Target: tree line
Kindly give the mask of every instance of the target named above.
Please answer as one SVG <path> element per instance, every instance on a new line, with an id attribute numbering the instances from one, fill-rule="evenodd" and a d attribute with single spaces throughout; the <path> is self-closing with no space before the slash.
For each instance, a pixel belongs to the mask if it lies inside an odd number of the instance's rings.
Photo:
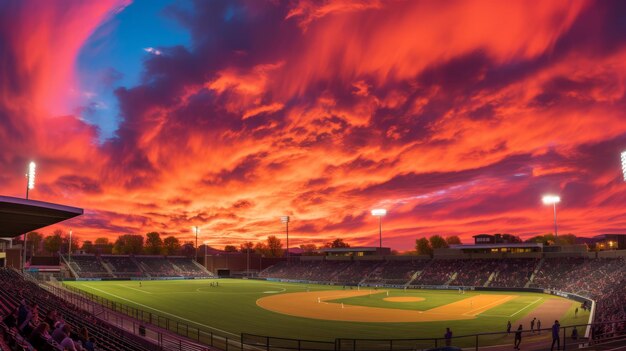
<path id="1" fill-rule="evenodd" d="M 115 241 L 111 241 L 106 237 L 100 237 L 93 240 L 87 240 L 81 241 L 77 235 L 71 235 L 71 248 L 72 252 L 79 250 L 89 254 L 127 254 L 174 255 L 192 256 L 196 253 L 194 241 L 188 241 L 182 242 L 172 235 L 162 238 L 159 232 L 148 232 L 145 236 L 136 234 L 126 234 L 118 236 Z M 36 254 L 42 254 L 55 255 L 60 252 L 65 254 L 69 251 L 70 241 L 69 233 L 59 229 L 47 236 L 35 231 L 27 234 L 27 248 Z M 268 257 L 282 257 L 285 253 L 281 239 L 271 234 L 263 241 L 256 242 L 248 241 L 238 246 L 228 244 L 224 248 L 224 252 L 253 252 Z M 351 247 L 342 239 L 336 239 L 319 246 L 312 244 L 304 244 L 299 246 L 304 254 L 313 254 L 319 249 L 324 248 Z M 21 239 L 14 239 L 15 244 L 21 243 Z M 199 249 L 201 254 L 203 249 Z"/>

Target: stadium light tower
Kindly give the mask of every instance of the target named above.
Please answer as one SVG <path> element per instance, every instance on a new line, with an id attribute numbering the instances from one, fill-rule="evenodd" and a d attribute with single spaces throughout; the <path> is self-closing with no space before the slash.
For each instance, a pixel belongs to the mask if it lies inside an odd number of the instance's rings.
<path id="1" fill-rule="evenodd" d="M 26 176 L 27 177 L 26 198 L 27 200 L 29 197 L 29 190 L 30 190 L 34 189 L 35 185 L 36 164 L 35 162 L 31 161 L 29 164 L 28 168 L 28 172 Z"/>
<path id="2" fill-rule="evenodd" d="M 373 209 L 371 212 L 372 215 L 378 217 L 379 221 L 379 247 L 382 248 L 382 217 L 386 215 L 387 213 L 386 209 Z"/>
<path id="3" fill-rule="evenodd" d="M 287 258 L 288 263 L 289 261 L 290 256 L 289 251 L 289 240 L 288 233 L 289 233 L 288 229 L 290 218 L 289 216 L 281 216 L 280 219 L 281 223 L 284 223 L 286 226 L 286 244 L 287 250 L 286 249 Z"/>
<path id="4" fill-rule="evenodd" d="M 195 255 L 195 260 L 197 263 L 198 253 L 198 234 L 200 230 L 201 229 L 197 226 L 193 226 L 192 228 L 194 229 L 195 233 L 195 251 L 194 249 Z"/>
<path id="5" fill-rule="evenodd" d="M 547 195 L 543 196 L 542 200 L 545 205 L 553 205 L 554 211 L 554 227 L 555 241 L 558 240 L 557 225 L 556 204 L 560 202 L 560 197 L 555 195 Z"/>
<path id="6" fill-rule="evenodd" d="M 26 194 L 26 199 L 30 198 L 29 197 L 29 190 L 34 189 L 35 185 L 36 163 L 31 161 L 28 166 L 28 172 L 26 175 L 27 179 Z M 24 233 L 23 236 L 22 260 L 22 270 L 24 270 L 26 261 L 26 251 L 27 233 Z"/>
<path id="7" fill-rule="evenodd" d="M 621 159 L 622 169 L 623 173 L 624 181 L 626 181 L 626 151 L 623 151 L 621 154 Z"/>

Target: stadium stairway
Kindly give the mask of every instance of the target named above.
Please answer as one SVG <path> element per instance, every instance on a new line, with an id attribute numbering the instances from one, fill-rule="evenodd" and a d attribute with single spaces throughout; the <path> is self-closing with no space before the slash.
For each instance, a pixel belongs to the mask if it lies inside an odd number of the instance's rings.
<path id="1" fill-rule="evenodd" d="M 494 271 L 496 272 L 492 272 L 487 280 L 483 286 L 484 287 L 488 287 L 492 280 L 496 278 L 498 276 L 499 272 L 500 271 Z"/>
<path id="2" fill-rule="evenodd" d="M 61 259 L 70 272 L 75 278 L 79 277 L 79 276 L 74 268 L 69 263 L 64 255 L 59 255 Z"/>
<path id="3" fill-rule="evenodd" d="M 536 275 L 540 270 L 545 261 L 545 258 L 541 258 L 539 262 L 533 271 L 528 281 L 525 285 L 524 288 L 529 288 L 530 286 L 533 282 Z"/>
<path id="4" fill-rule="evenodd" d="M 445 286 L 449 286 L 451 282 L 452 282 L 457 278 L 458 274 L 458 272 L 454 272 L 451 276 L 450 279 L 443 284 Z"/>
<path id="5" fill-rule="evenodd" d="M 408 287 L 409 286 L 416 280 L 417 280 L 423 271 L 423 270 L 419 271 L 414 272 L 410 279 L 404 284 L 404 287 Z"/>

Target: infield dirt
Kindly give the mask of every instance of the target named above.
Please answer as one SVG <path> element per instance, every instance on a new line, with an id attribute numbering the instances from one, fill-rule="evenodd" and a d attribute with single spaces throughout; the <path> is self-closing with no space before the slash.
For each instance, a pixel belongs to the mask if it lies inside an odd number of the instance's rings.
<path id="1" fill-rule="evenodd" d="M 258 306 L 271 311 L 287 315 L 324 320 L 363 322 L 420 322 L 473 319 L 477 315 L 517 297 L 516 295 L 499 295 L 495 300 L 493 295 L 478 295 L 445 305 L 424 311 L 394 309 L 375 307 L 348 305 L 328 301 L 344 298 L 369 295 L 371 291 L 328 291 L 304 292 L 281 294 L 260 298 L 255 302 Z M 379 294 L 387 291 L 378 291 Z"/>

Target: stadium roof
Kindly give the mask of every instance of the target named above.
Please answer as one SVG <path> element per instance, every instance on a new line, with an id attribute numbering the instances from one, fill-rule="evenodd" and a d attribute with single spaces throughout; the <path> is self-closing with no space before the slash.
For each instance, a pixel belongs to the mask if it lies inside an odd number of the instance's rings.
<path id="1" fill-rule="evenodd" d="M 0 196 L 0 237 L 13 237 L 54 224 L 70 219 L 83 214 L 83 209 L 63 205 L 12 197 Z"/>

